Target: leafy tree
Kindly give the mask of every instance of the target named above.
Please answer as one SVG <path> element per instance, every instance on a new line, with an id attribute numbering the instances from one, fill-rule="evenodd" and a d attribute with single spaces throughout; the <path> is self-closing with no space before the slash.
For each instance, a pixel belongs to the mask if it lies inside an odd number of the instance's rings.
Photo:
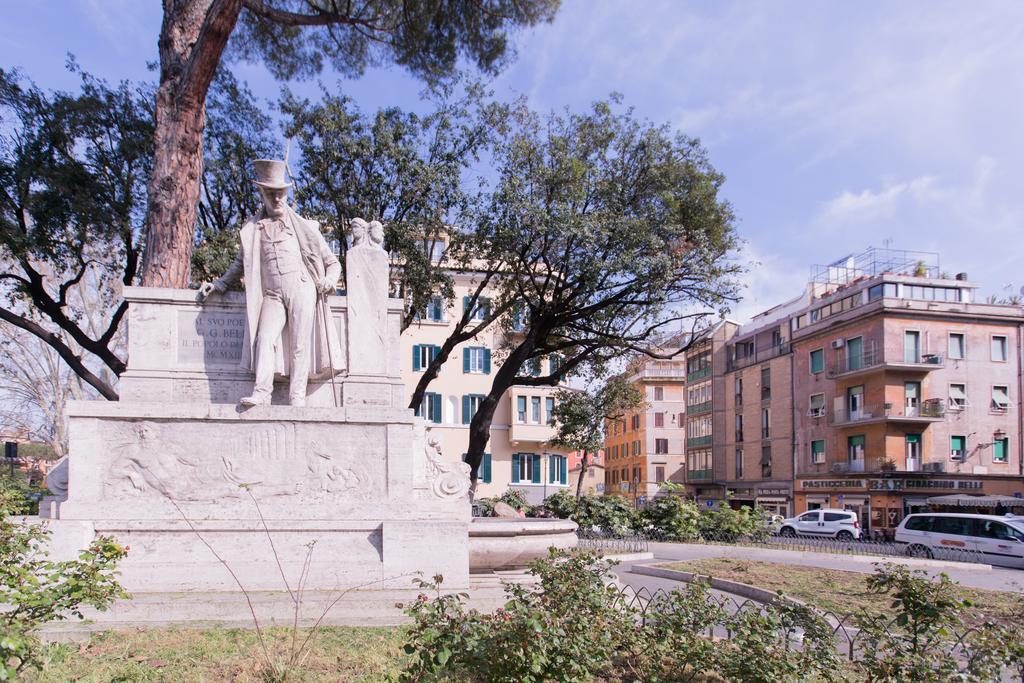
<path id="1" fill-rule="evenodd" d="M 206 94 L 223 59 L 260 60 L 281 80 L 318 74 L 326 62 L 345 76 L 359 76 L 369 67 L 396 64 L 431 82 L 449 74 L 461 57 L 487 72 L 495 72 L 510 55 L 507 31 L 553 19 L 558 0 L 484 0 L 468 3 L 441 2 L 437 0 L 166 0 L 159 40 L 159 84 L 155 98 L 154 146 L 145 223 L 147 246 L 142 281 L 147 286 L 185 287 L 189 282 L 194 227 L 201 191 L 203 130 L 206 120 Z"/>
<path id="2" fill-rule="evenodd" d="M 144 209 L 146 179 L 150 172 L 152 123 L 148 92 L 125 83 L 113 87 L 83 73 L 80 93 L 45 93 L 13 72 L 0 72 L 0 257 L 5 266 L 0 277 L 0 319 L 33 334 L 54 349 L 73 371 L 105 398 L 117 400 L 114 380 L 126 367 L 117 350 L 118 328 L 127 308 L 115 289 L 116 283 L 131 284 L 137 275 L 140 254 L 139 229 Z"/>
<path id="3" fill-rule="evenodd" d="M 736 297 L 739 265 L 731 259 L 737 245 L 730 206 L 717 195 L 724 178 L 712 167 L 698 141 L 636 119 L 630 110 L 620 111 L 614 102 L 599 102 L 586 114 L 553 114 L 544 119 L 519 111 L 514 129 L 498 146 L 495 167 L 497 178 L 495 190 L 473 211 L 471 229 L 476 233 L 480 262 L 506 264 L 497 282 L 496 305 L 511 307 L 503 321 L 502 363 L 471 421 L 468 456 L 474 482 L 490 435 L 490 425 L 501 396 L 513 385 L 556 385 L 566 376 L 579 373 L 606 374 L 609 363 L 627 352 L 662 358 L 685 351 L 686 344 L 664 355 L 657 351 L 659 338 L 687 323 L 695 331 Z M 546 375 L 520 374 L 524 368 L 554 356 L 559 360 Z"/>
<path id="4" fill-rule="evenodd" d="M 423 116 L 391 107 L 367 116 L 347 96 L 327 94 L 316 105 L 287 93 L 280 106 L 288 118 L 287 131 L 297 142 L 303 160 L 298 172 L 296 199 L 304 212 L 333 227 L 343 266 L 350 220 L 356 217 L 381 220 L 385 226 L 385 248 L 393 255 L 392 276 L 394 295 L 406 300 L 402 326 L 403 331 L 425 311 L 432 296 L 440 295 L 448 309 L 453 299 L 452 268 L 457 268 L 456 255 L 465 252 L 459 241 L 465 237 L 451 227 L 469 200 L 464 176 L 503 128 L 509 108 L 489 100 L 488 94 L 478 82 L 464 84 L 458 78 L 429 90 L 427 97 L 433 110 Z"/>
<path id="5" fill-rule="evenodd" d="M 627 412 L 641 408 L 645 404 L 643 393 L 624 377 L 614 377 L 598 386 L 593 392 L 563 389 L 556 392 L 553 416 L 556 422 L 556 434 L 550 443 L 556 447 L 579 452 L 581 456 L 581 466 L 576 488 L 576 496 L 580 497 L 585 473 L 589 465 L 590 453 L 596 453 L 604 442 L 604 427 L 607 422 L 619 419 Z"/>

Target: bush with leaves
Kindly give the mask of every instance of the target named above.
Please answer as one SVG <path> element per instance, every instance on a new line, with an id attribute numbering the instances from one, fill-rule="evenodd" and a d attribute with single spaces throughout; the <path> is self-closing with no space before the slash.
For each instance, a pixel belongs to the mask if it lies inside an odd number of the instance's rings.
<path id="1" fill-rule="evenodd" d="M 640 523 L 646 532 L 660 539 L 683 542 L 696 540 L 700 535 L 702 512 L 695 503 L 680 496 L 681 488 L 674 484 L 666 484 L 662 490 L 666 495 L 655 496 L 640 513 Z"/>
<path id="2" fill-rule="evenodd" d="M 40 667 L 41 644 L 33 633 L 42 624 L 65 619 L 70 614 L 82 619 L 82 608 L 87 605 L 103 611 L 116 599 L 127 596 L 116 580 L 116 565 L 128 552 L 109 537 L 98 537 L 72 561 L 48 561 L 44 548 L 50 532 L 39 524 L 20 523 L 11 515 L 17 512 L 16 494 L 0 487 L 0 603 L 5 606 L 0 612 L 0 680 L 10 680 L 26 669 Z"/>
<path id="3" fill-rule="evenodd" d="M 960 677 L 959 665 L 951 653 L 955 643 L 955 631 L 963 626 L 962 616 L 972 604 L 958 596 L 955 582 L 943 573 L 933 578 L 921 570 L 912 571 L 906 566 L 888 563 L 876 565 L 876 572 L 867 580 L 870 591 L 891 596 L 893 616 L 861 614 L 858 619 L 864 656 L 858 662 L 858 669 L 871 681 L 949 681 Z M 991 663 L 978 660 L 977 666 L 987 668 Z"/>
<path id="4" fill-rule="evenodd" d="M 704 540 L 731 543 L 741 539 L 760 541 L 765 540 L 769 534 L 766 514 L 759 508 L 753 509 L 745 506 L 735 510 L 726 504 L 719 507 L 701 512 L 698 521 L 700 535 Z"/>
<path id="5" fill-rule="evenodd" d="M 506 585 L 507 604 L 491 615 L 465 610 L 466 595 L 440 595 L 440 577 L 423 585 L 439 592 L 433 601 L 422 595 L 406 611 L 414 620 L 405 650 L 412 658 L 401 678 L 405 681 L 446 680 L 482 680 L 504 683 L 583 680 L 612 676 L 621 637 L 635 628 L 633 615 L 620 607 L 618 590 L 611 584 L 610 564 L 589 553 L 570 554 L 552 549 L 549 558 L 533 563 L 531 571 L 539 580 L 538 586 Z"/>
<path id="6" fill-rule="evenodd" d="M 614 535 L 623 535 L 638 529 L 640 519 L 637 512 L 629 501 L 619 496 L 605 496 L 583 495 L 577 498 L 567 491 L 560 491 L 546 498 L 542 505 L 558 517 L 575 521 L 583 532 L 596 531 Z"/>
<path id="7" fill-rule="evenodd" d="M 485 517 L 490 517 L 494 516 L 494 505 L 500 502 L 504 503 L 525 514 L 529 514 L 531 510 L 531 506 L 527 502 L 525 491 L 509 488 L 500 495 L 494 498 L 484 498 L 477 501 L 481 511 L 481 515 Z"/>

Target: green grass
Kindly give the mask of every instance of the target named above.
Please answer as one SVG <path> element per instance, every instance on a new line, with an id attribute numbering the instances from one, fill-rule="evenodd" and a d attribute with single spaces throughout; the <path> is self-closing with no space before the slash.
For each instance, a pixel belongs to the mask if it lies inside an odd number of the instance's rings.
<path id="1" fill-rule="evenodd" d="M 240 629 L 185 630 L 173 629 L 120 631 L 97 634 L 86 644 L 56 644 L 49 646 L 43 671 L 26 675 L 26 680 L 52 683 L 65 682 L 159 681 L 190 682 L 227 681 L 242 683 L 260 681 L 389 681 L 401 670 L 405 655 L 401 652 L 406 632 L 401 628 L 354 628 L 328 627 L 322 629 L 302 666 L 283 679 L 274 675 L 260 646 L 255 631 Z M 291 638 L 290 629 L 277 628 L 263 631 L 271 657 L 280 664 L 287 660 Z M 309 632 L 303 628 L 299 635 L 303 637 Z"/>
<path id="2" fill-rule="evenodd" d="M 863 610 L 871 614 L 892 614 L 891 597 L 870 592 L 866 582 L 868 574 L 863 573 L 730 558 L 705 558 L 696 560 L 659 565 L 666 568 L 695 573 L 743 583 L 774 591 L 778 591 L 816 607 L 842 615 L 847 615 Z M 965 621 L 976 624 L 989 618 L 1009 624 L 1018 621 L 1024 607 L 1024 596 L 1018 593 L 967 588 L 960 587 L 961 597 L 973 602 Z"/>

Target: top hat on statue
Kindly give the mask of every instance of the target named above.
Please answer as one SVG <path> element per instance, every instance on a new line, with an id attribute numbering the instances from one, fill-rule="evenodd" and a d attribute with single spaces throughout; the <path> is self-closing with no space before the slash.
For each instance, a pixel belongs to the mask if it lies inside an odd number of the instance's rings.
<path id="1" fill-rule="evenodd" d="M 261 159 L 253 161 L 253 165 L 256 175 L 255 184 L 261 187 L 271 189 L 284 189 L 292 186 L 292 183 L 286 181 L 286 162 L 281 160 Z"/>

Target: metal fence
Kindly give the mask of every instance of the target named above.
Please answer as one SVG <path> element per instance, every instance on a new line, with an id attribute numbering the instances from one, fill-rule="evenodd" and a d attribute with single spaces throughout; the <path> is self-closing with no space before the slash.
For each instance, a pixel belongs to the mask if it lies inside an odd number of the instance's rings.
<path id="1" fill-rule="evenodd" d="M 943 547 L 930 548 L 918 545 L 908 545 L 892 541 L 868 539 L 858 540 L 845 540 L 808 536 L 782 536 L 767 531 L 757 535 L 702 530 L 696 534 L 685 536 L 672 535 L 652 529 L 637 533 L 631 532 L 612 533 L 597 529 L 579 529 L 579 547 L 613 553 L 649 552 L 651 543 L 660 542 L 742 546 L 765 549 L 808 551 L 847 555 L 911 557 L 973 563 L 986 563 L 986 557 L 975 548 Z"/>
<path id="2" fill-rule="evenodd" d="M 833 643 L 840 655 L 854 663 L 867 656 L 866 650 L 867 633 L 858 626 L 860 616 L 852 614 L 840 614 L 825 610 L 812 610 L 827 623 L 831 630 Z M 636 614 L 640 626 L 646 626 L 649 619 L 663 612 L 673 593 L 685 592 L 692 589 L 687 585 L 669 592 L 660 588 L 652 592 L 645 588 L 635 589 L 627 585 L 615 585 L 620 606 Z M 958 631 L 945 633 L 940 645 L 944 654 L 955 662 L 964 680 L 975 680 L 966 674 L 975 660 L 986 654 L 979 649 L 986 646 L 977 638 L 983 635 L 984 626 L 966 626 Z M 747 599 L 740 599 L 723 593 L 709 592 L 706 599 L 731 618 L 748 609 L 763 613 L 772 606 Z M 998 681 L 1024 681 L 1024 658 L 1018 657 L 1014 664 L 1004 666 Z M 734 634 L 728 619 L 723 619 L 708 627 L 704 635 L 718 639 L 732 639 Z M 803 632 L 799 629 L 777 634 L 779 639 L 795 649 L 802 647 Z M 899 617 L 894 617 L 885 624 L 885 630 L 891 635 L 911 637 L 900 624 Z"/>

